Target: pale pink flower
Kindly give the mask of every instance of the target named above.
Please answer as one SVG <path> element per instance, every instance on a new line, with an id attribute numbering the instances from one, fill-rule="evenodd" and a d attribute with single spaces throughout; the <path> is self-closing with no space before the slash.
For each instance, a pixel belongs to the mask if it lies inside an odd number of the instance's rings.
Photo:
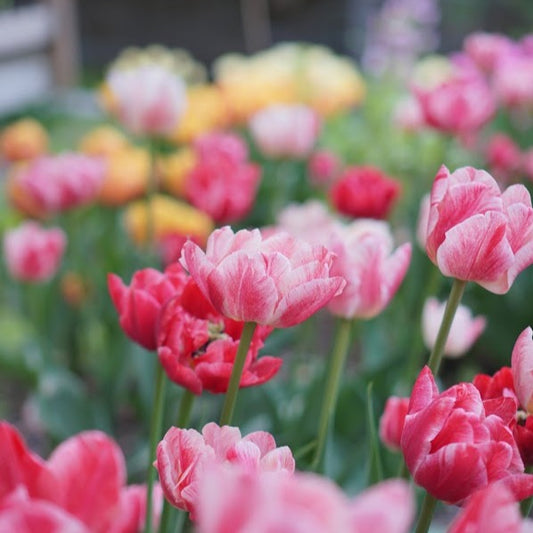
<path id="1" fill-rule="evenodd" d="M 533 330 L 528 326 L 519 336 L 514 346 L 512 353 L 511 366 L 515 391 L 519 401 L 520 405 L 530 413 L 533 413 L 533 338 L 532 340 Z"/>
<path id="2" fill-rule="evenodd" d="M 43 156 L 33 160 L 14 175 L 13 185 L 21 195 L 25 196 L 38 210 L 46 213 L 63 211 L 87 204 L 95 200 L 104 181 L 106 164 L 102 158 L 73 153 L 64 153 L 53 156 Z"/>
<path id="3" fill-rule="evenodd" d="M 508 54 L 496 64 L 493 76 L 493 89 L 498 99 L 506 106 L 512 108 L 516 107 L 530 112 L 533 105 L 533 54 L 529 55 L 523 54 Z"/>
<path id="4" fill-rule="evenodd" d="M 417 241 L 421 248 L 425 250 L 426 246 L 427 233 L 427 229 L 431 202 L 430 201 L 430 194 L 426 194 L 421 199 L 418 217 L 416 235 Z"/>
<path id="5" fill-rule="evenodd" d="M 140 65 L 128 68 L 118 67 L 109 72 L 106 80 L 112 93 L 112 102 L 119 119 L 129 130 L 136 134 L 147 135 L 168 135 L 175 130 L 186 108 L 186 87 L 180 76 L 161 65 L 154 63 Z"/>
<path id="6" fill-rule="evenodd" d="M 254 114 L 250 120 L 249 125 L 250 131 L 255 142 L 264 155 L 271 157 L 282 157 L 301 158 L 306 156 L 313 150 L 320 128 L 320 121 L 315 111 L 304 105 L 277 104 L 263 109 Z"/>
<path id="7" fill-rule="evenodd" d="M 511 39 L 501 34 L 481 32 L 477 32 L 470 35 L 465 39 L 464 48 L 469 57 L 474 61 L 479 68 L 487 72 L 491 72 L 499 59 L 511 53 L 512 53 L 516 46 Z"/>
<path id="8" fill-rule="evenodd" d="M 398 480 L 391 480 L 371 488 L 350 501 L 332 481 L 311 473 L 298 473 L 293 476 L 285 476 L 274 473 L 252 474 L 237 468 L 224 468 L 211 464 L 202 478 L 199 496 L 198 533 L 243 533 L 247 532 L 262 533 L 278 532 L 293 533 L 407 533 L 414 514 L 413 497 L 406 482 Z"/>
<path id="9" fill-rule="evenodd" d="M 360 219 L 340 228 L 328 246 L 337 256 L 331 270 L 332 274 L 346 279 L 346 286 L 341 294 L 333 298 L 328 305 L 329 312 L 344 318 L 372 318 L 381 312 L 389 303 L 395 294 L 404 278 L 410 263 L 411 253 L 411 243 L 405 243 L 393 251 L 393 239 L 388 224 L 383 221 Z"/>
<path id="10" fill-rule="evenodd" d="M 46 281 L 55 275 L 61 262 L 66 244 L 66 234 L 59 228 L 45 229 L 35 222 L 28 221 L 5 233 L 3 245 L 7 269 L 12 277 L 23 281 L 40 282 Z"/>
<path id="11" fill-rule="evenodd" d="M 294 472 L 295 462 L 290 449 L 286 446 L 277 448 L 274 438 L 267 432 L 257 431 L 242 437 L 238 427 L 220 426 L 214 423 L 207 423 L 200 433 L 192 429 L 170 428 L 157 446 L 157 457 L 155 465 L 158 471 L 164 495 L 171 504 L 180 509 L 190 511 L 192 520 L 196 518 L 198 499 L 203 493 L 200 483 L 206 469 L 211 463 L 226 464 L 237 464 L 254 476 L 261 472 L 282 472 L 289 475 Z"/>
<path id="12" fill-rule="evenodd" d="M 486 321 L 485 317 L 481 316 L 474 317 L 470 309 L 463 305 L 459 305 L 454 316 L 450 331 L 444 349 L 444 355 L 455 358 L 462 356 L 468 351 L 484 330 L 486 325 Z M 425 345 L 430 351 L 434 347 L 440 326 L 445 312 L 446 302 L 441 303 L 435 298 L 428 298 L 425 303 L 422 313 L 422 332 Z"/>
<path id="13" fill-rule="evenodd" d="M 524 186 L 518 184 L 510 186 L 502 193 L 496 181 L 485 171 L 465 166 L 452 173 L 443 165 L 437 174 L 431 191 L 430 210 L 427 229 L 426 250 L 431 261 L 436 264 L 444 275 L 467 281 L 474 281 L 493 293 L 500 294 L 506 293 L 519 273 L 533 262 L 533 212 L 530 194 Z"/>
<path id="14" fill-rule="evenodd" d="M 425 124 L 424 115 L 421 107 L 417 99 L 413 96 L 409 96 L 398 101 L 394 110 L 393 119 L 394 125 L 402 131 L 411 132 L 419 131 Z"/>
<path id="15" fill-rule="evenodd" d="M 229 226 L 213 231 L 208 240 L 205 252 L 195 244 L 189 241 L 182 248 L 181 264 L 188 270 L 202 292 L 218 312 L 235 320 L 279 327 L 290 327 L 303 321 L 343 290 L 345 279 L 330 274 L 334 257 L 324 246 L 314 246 L 302 240 L 295 239 L 285 232 L 278 232 L 265 238 L 258 229 L 233 232 Z"/>

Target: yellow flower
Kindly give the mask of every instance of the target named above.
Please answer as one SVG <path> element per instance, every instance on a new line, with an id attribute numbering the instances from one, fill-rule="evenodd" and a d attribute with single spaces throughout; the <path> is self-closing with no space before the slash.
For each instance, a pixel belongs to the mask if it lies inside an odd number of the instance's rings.
<path id="1" fill-rule="evenodd" d="M 11 162 L 31 159 L 43 154 L 48 150 L 48 134 L 41 124 L 33 119 L 27 118 L 16 121 L 5 128 L 0 136 L 0 153 L 3 158 Z"/>
<path id="2" fill-rule="evenodd" d="M 80 150 L 87 155 L 100 156 L 107 156 L 125 148 L 128 146 L 128 141 L 125 135 L 117 129 L 108 125 L 104 125 L 95 128 L 83 137 L 80 143 Z"/>
<path id="3" fill-rule="evenodd" d="M 113 206 L 122 205 L 142 195 L 146 190 L 150 173 L 150 158 L 148 153 L 145 149 L 134 147 L 127 147 L 108 155 L 106 176 L 100 192 L 99 199 L 102 204 Z"/>
<path id="4" fill-rule="evenodd" d="M 230 116 L 228 104 L 220 88 L 213 85 L 198 85 L 189 88 L 187 92 L 187 107 L 185 113 L 172 137 L 173 140 L 179 143 L 189 143 L 202 133 L 225 128 L 229 123 Z"/>
<path id="5" fill-rule="evenodd" d="M 176 196 L 180 197 L 184 195 L 185 191 L 185 183 L 188 175 L 196 163 L 196 158 L 194 150 L 189 147 L 185 147 L 169 155 L 162 157 L 158 160 L 158 171 L 162 186 L 167 191 Z"/>
<path id="6" fill-rule="evenodd" d="M 147 201 L 143 200 L 136 201 L 128 206 L 125 212 L 124 219 L 126 228 L 133 241 L 138 244 L 146 243 L 148 224 L 148 208 L 152 217 L 154 239 L 156 242 L 169 235 L 176 234 L 193 237 L 201 243 L 205 243 L 214 226 L 213 222 L 208 215 L 185 203 L 164 195 L 156 194 L 151 198 L 149 208 Z"/>

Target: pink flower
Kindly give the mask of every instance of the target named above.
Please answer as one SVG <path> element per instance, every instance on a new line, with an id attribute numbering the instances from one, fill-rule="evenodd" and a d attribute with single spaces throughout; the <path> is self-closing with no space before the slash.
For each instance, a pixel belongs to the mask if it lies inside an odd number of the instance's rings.
<path id="1" fill-rule="evenodd" d="M 235 134 L 209 134 L 199 138 L 195 144 L 197 156 L 197 163 L 189 173 L 185 185 L 185 195 L 191 204 L 207 213 L 218 223 L 224 223 L 233 222 L 241 219 L 249 212 L 253 205 L 260 176 L 260 167 L 256 165 L 247 163 L 247 148 L 243 140 Z"/>
<path id="2" fill-rule="evenodd" d="M 183 289 L 188 277 L 179 265 L 175 264 L 168 267 L 163 273 L 151 268 L 136 271 L 133 277 L 130 286 L 126 286 L 116 274 L 108 274 L 108 288 L 114 305 L 119 315 L 120 324 L 127 336 L 148 350 L 155 350 L 157 346 L 157 329 L 161 310 L 166 303 Z"/>
<path id="3" fill-rule="evenodd" d="M 301 158 L 306 156 L 313 150 L 320 128 L 320 122 L 317 114 L 309 107 L 302 105 L 277 104 L 263 109 L 251 117 L 249 124 L 250 131 L 255 142 L 263 154 L 270 157 L 280 157 Z"/>
<path id="4" fill-rule="evenodd" d="M 44 213 L 52 213 L 71 209 L 94 201 L 98 194 L 105 178 L 105 162 L 101 158 L 72 153 L 64 153 L 53 156 L 43 156 L 33 160 L 14 175 L 13 187 L 37 210 Z"/>
<path id="5" fill-rule="evenodd" d="M 456 517 L 448 530 L 448 533 L 467 533 L 471 532 L 496 533 L 525 533 L 533 530 L 533 523 L 529 520 L 523 520 L 520 511 L 520 507 L 510 490 L 498 484 L 493 484 L 475 493 L 466 505 Z"/>
<path id="6" fill-rule="evenodd" d="M 215 393 L 223 393 L 227 390 L 244 323 L 231 320 L 217 313 L 199 290 L 195 282 L 191 278 L 182 289 L 164 308 L 160 319 L 158 341 L 158 357 L 170 380 L 199 395 L 205 389 Z M 257 355 L 271 329 L 267 327 L 260 327 L 255 330 L 244 366 L 240 383 L 241 387 L 255 386 L 266 382 L 276 374 L 282 363 L 282 358 L 265 356 L 258 359 Z"/>
<path id="7" fill-rule="evenodd" d="M 528 326 L 519 336 L 513 349 L 511 363 L 514 386 L 517 397 L 521 405 L 528 413 L 533 414 L 533 338 L 532 340 L 533 330 Z"/>
<path id="8" fill-rule="evenodd" d="M 459 357 L 463 355 L 468 351 L 484 330 L 486 325 L 486 318 L 481 316 L 473 317 L 471 310 L 464 305 L 459 305 L 454 316 L 449 335 L 443 353 L 449 357 Z M 436 298 L 428 298 L 425 303 L 422 313 L 422 332 L 425 345 L 429 350 L 433 349 L 444 314 L 446 302 L 440 303 Z"/>
<path id="9" fill-rule="evenodd" d="M 86 431 L 68 439 L 57 447 L 48 461 L 44 461 L 29 451 L 15 428 L 4 422 L 0 422 L 0 449 L 2 460 L 0 464 L 0 525 L 7 524 L 15 529 L 0 529 L 2 531 L 29 531 L 112 533 L 136 533 L 140 530 L 139 524 L 144 521 L 144 505 L 137 499 L 142 495 L 146 498 L 144 488 L 126 487 L 126 473 L 124 457 L 115 442 L 100 431 Z M 156 489 L 154 496 L 156 516 L 160 513 L 162 501 Z"/>
<path id="10" fill-rule="evenodd" d="M 504 35 L 493 33 L 476 32 L 470 35 L 465 39 L 464 48 L 469 57 L 475 62 L 478 67 L 486 72 L 492 72 L 496 63 L 502 58 L 513 52 L 515 48 L 513 41 Z"/>
<path id="11" fill-rule="evenodd" d="M 159 473 L 162 488 L 165 496 L 171 504 L 180 509 L 190 511 L 192 520 L 196 519 L 196 512 L 199 498 L 201 493 L 200 486 L 201 477 L 210 463 L 229 464 L 239 464 L 249 472 L 255 474 L 262 472 L 283 472 L 291 475 L 294 471 L 295 463 L 291 452 L 288 447 L 277 448 L 274 438 L 267 432 L 253 432 L 242 438 L 239 428 L 227 426 L 221 427 L 214 423 L 208 423 L 203 429 L 201 434 L 192 429 L 170 428 L 157 448 L 157 459 L 155 465 Z"/>
<path id="12" fill-rule="evenodd" d="M 521 499 L 533 493 L 533 477 L 523 473 L 524 466 L 508 422 L 514 417 L 515 407 L 514 401 L 503 399 L 484 404 L 476 387 L 469 383 L 460 383 L 439 394 L 431 371 L 426 366 L 420 374 L 413 388 L 401 440 L 401 445 L 405 460 L 414 481 L 435 497 L 448 503 L 459 504 L 464 501 L 476 491 L 498 480 L 513 490 L 516 498 Z"/>
<path id="13" fill-rule="evenodd" d="M 405 243 L 393 251 L 393 240 L 387 223 L 373 220 L 358 220 L 338 229 L 328 246 L 337 256 L 330 273 L 346 279 L 346 285 L 342 293 L 334 297 L 328 304 L 329 311 L 338 316 L 346 318 L 371 318 L 377 315 L 388 305 L 398 289 L 410 264 L 411 252 L 411 243 Z"/>
<path id="14" fill-rule="evenodd" d="M 172 133 L 177 126 L 186 108 L 186 91 L 185 84 L 179 76 L 161 65 L 153 63 L 133 66 L 129 68 L 115 68 L 110 71 L 106 80 L 112 93 L 112 102 L 119 119 L 125 126 L 135 134 L 148 135 L 166 135 Z"/>
<path id="15" fill-rule="evenodd" d="M 351 501 L 329 479 L 307 473 L 297 473 L 293 476 L 286 476 L 274 473 L 253 474 L 238 468 L 222 468 L 218 465 L 210 465 L 201 481 L 199 496 L 198 533 L 242 533 L 246 532 L 263 533 L 275 532 L 300 533 L 407 533 L 414 514 L 414 504 L 412 495 L 406 483 L 399 480 L 391 480 L 372 487 Z"/>
<path id="16" fill-rule="evenodd" d="M 508 181 L 512 176 L 516 174 L 520 167 L 522 154 L 519 147 L 507 134 L 495 134 L 490 139 L 486 150 L 488 163 L 493 174 L 499 179 L 504 182 Z"/>
<path id="17" fill-rule="evenodd" d="M 393 120 L 396 127 L 403 131 L 410 132 L 415 132 L 420 130 L 425 125 L 424 116 L 420 105 L 417 99 L 412 96 L 403 99 L 398 102 L 395 107 Z"/>
<path id="18" fill-rule="evenodd" d="M 509 54 L 496 64 L 493 76 L 493 89 L 497 97 L 506 107 L 513 108 L 523 108 L 528 113 L 533 106 L 533 54 L 518 54 Z"/>
<path id="19" fill-rule="evenodd" d="M 330 276 L 330 272 L 333 261 L 333 254 L 321 246 L 314 246 L 293 238 L 285 233 L 277 233 L 264 239 L 259 230 L 233 232 L 229 226 L 213 231 L 208 240 L 205 254 L 195 243 L 188 242 L 183 246 L 181 262 L 190 273 L 202 292 L 218 312 L 233 320 L 256 323 L 276 327 L 289 327 L 300 323 L 324 305 L 334 296 L 340 293 L 345 283 L 342 278 Z"/>
<path id="20" fill-rule="evenodd" d="M 395 451 L 401 449 L 401 439 L 405 418 L 408 412 L 409 398 L 403 398 L 392 396 L 387 399 L 383 414 L 380 419 L 379 428 L 380 440 L 389 448 Z"/>
<path id="21" fill-rule="evenodd" d="M 420 205 L 418 217 L 416 235 L 417 241 L 421 248 L 425 250 L 426 249 L 427 231 L 430 209 L 431 205 L 430 194 L 425 194 L 420 201 Z"/>
<path id="22" fill-rule="evenodd" d="M 339 157 L 333 152 L 329 150 L 324 149 L 318 150 L 311 154 L 308 164 L 308 170 L 311 181 L 317 185 L 322 185 L 332 183 L 341 169 L 342 163 Z"/>
<path id="23" fill-rule="evenodd" d="M 467 135 L 475 132 L 491 119 L 495 110 L 494 100 L 492 94 L 487 85 L 480 77 L 455 77 L 432 89 L 418 89 L 416 95 L 421 106 L 427 124 L 441 131 L 452 134 Z"/>
<path id="24" fill-rule="evenodd" d="M 389 177 L 377 167 L 367 166 L 357 167 L 353 166 L 345 169 L 330 191 L 330 197 L 333 204 L 340 213 L 352 217 L 383 219 L 387 218 L 400 193 L 401 188 L 399 182 Z"/>
<path id="25" fill-rule="evenodd" d="M 5 233 L 3 245 L 6 264 L 9 272 L 12 277 L 23 281 L 38 282 L 46 281 L 55 275 L 61 262 L 66 244 L 66 234 L 59 228 L 45 229 L 35 222 L 29 221 Z"/>
<path id="26" fill-rule="evenodd" d="M 508 291 L 517 275 L 533 262 L 533 212 L 529 193 L 523 185 L 511 185 L 502 194 L 497 183 L 487 172 L 469 167 L 460 168 L 451 174 L 443 165 L 437 174 L 431 191 L 430 210 L 427 231 L 426 250 L 430 259 L 436 264 L 444 275 L 467 281 L 474 281 L 493 293 L 502 294 Z"/>

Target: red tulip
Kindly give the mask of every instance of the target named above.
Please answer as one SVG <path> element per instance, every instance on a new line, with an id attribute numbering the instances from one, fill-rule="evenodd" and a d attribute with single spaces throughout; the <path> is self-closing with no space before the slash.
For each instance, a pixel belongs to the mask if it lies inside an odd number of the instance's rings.
<path id="1" fill-rule="evenodd" d="M 216 312 L 200 291 L 194 281 L 190 279 L 178 296 L 174 297 L 164 309 L 160 321 L 158 341 L 158 357 L 169 378 L 196 394 L 200 394 L 205 389 L 215 393 L 223 393 L 227 390 L 244 323 L 228 319 Z M 257 355 L 271 329 L 267 327 L 258 327 L 254 333 L 244 367 L 240 383 L 241 387 L 258 385 L 271 379 L 278 371 L 282 363 L 281 358 L 265 356 L 257 359 Z"/>
<path id="2" fill-rule="evenodd" d="M 155 350 L 157 346 L 157 328 L 161 310 L 166 303 L 180 292 L 189 278 L 179 265 L 175 264 L 168 267 L 163 273 L 151 268 L 140 270 L 134 274 L 130 286 L 126 286 L 116 274 L 108 274 L 108 288 L 114 305 L 119 315 L 121 327 L 130 338 L 148 350 Z"/>
<path id="3" fill-rule="evenodd" d="M 429 257 L 439 268 L 444 275 L 467 281 L 474 281 L 493 293 L 502 294 L 507 292 L 518 274 L 533 262 L 533 213 L 530 194 L 523 185 L 512 185 L 502 193 L 497 183 L 487 172 L 469 167 L 460 168 L 451 174 L 443 165 L 435 178 L 431 193 L 427 230 L 426 249 Z"/>
<path id="4" fill-rule="evenodd" d="M 523 474 L 524 466 L 508 423 L 514 416 L 516 410 L 514 401 L 503 399 L 484 404 L 476 387 L 468 383 L 460 383 L 439 394 L 431 371 L 426 366 L 420 374 L 413 389 L 401 439 L 401 445 L 405 460 L 413 479 L 435 497 L 449 503 L 460 504 L 476 491 L 499 479 L 512 489 L 517 499 L 526 497 L 533 493 L 533 476 Z"/>
<path id="5" fill-rule="evenodd" d="M 331 200 L 336 209 L 342 214 L 353 217 L 383 219 L 387 218 L 400 193 L 400 184 L 376 167 L 368 166 L 357 167 L 353 166 L 345 169 L 330 191 Z"/>
<path id="6" fill-rule="evenodd" d="M 229 226 L 213 231 L 209 238 L 205 253 L 191 241 L 184 244 L 181 262 L 190 273 L 202 292 L 218 312 L 236 321 L 252 322 L 275 327 L 289 327 L 300 323 L 324 305 L 344 287 L 345 281 L 339 277 L 331 277 L 330 271 L 334 256 L 322 246 L 314 246 L 294 238 L 283 232 L 264 238 L 258 229 L 250 231 L 244 229 L 234 234 Z"/>
<path id="7" fill-rule="evenodd" d="M 274 438 L 268 433 L 260 431 L 242 437 L 238 428 L 227 426 L 221 427 L 214 423 L 208 423 L 203 429 L 201 434 L 192 429 L 184 429 L 173 427 L 169 429 L 157 448 L 157 459 L 155 465 L 158 471 L 163 492 L 170 503 L 180 509 L 190 511 L 192 520 L 196 518 L 201 476 L 211 462 L 222 464 L 239 464 L 250 473 L 269 472 L 278 472 L 293 473 L 295 464 L 291 451 L 286 447 L 277 448 Z"/>

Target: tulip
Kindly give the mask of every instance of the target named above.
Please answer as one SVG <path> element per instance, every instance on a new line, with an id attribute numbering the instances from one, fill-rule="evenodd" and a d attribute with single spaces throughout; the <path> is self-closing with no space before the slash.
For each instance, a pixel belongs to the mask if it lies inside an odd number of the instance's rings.
<path id="1" fill-rule="evenodd" d="M 134 274 L 130 285 L 126 287 L 121 278 L 114 274 L 108 274 L 108 287 L 111 298 L 119 316 L 121 326 L 127 336 L 148 350 L 155 350 L 157 346 L 157 329 L 161 311 L 167 302 L 181 291 L 188 278 L 179 265 L 171 265 L 163 273 L 151 268 L 140 270 Z"/>
<path id="2" fill-rule="evenodd" d="M 451 357 L 459 357 L 463 355 L 468 351 L 484 330 L 486 325 L 485 317 L 479 316 L 474 318 L 469 308 L 465 306 L 459 305 L 454 316 L 449 334 L 444 349 L 444 355 Z M 434 298 L 428 298 L 425 303 L 422 313 L 422 332 L 425 345 L 430 351 L 434 347 L 440 325 L 443 319 L 446 303 L 441 303 Z"/>
<path id="3" fill-rule="evenodd" d="M 502 193 L 497 183 L 487 172 L 469 167 L 463 167 L 450 174 L 446 167 L 442 166 L 437 175 L 431 191 L 430 210 L 426 235 L 426 250 L 431 261 L 436 264 L 444 275 L 465 281 L 474 281 L 493 293 L 500 294 L 507 293 L 518 273 L 533 262 L 533 211 L 529 192 L 523 185 L 512 185 Z"/>
<path id="4" fill-rule="evenodd" d="M 488 163 L 493 174 L 502 181 L 505 182 L 515 175 L 520 168 L 522 155 L 519 146 L 508 136 L 504 134 L 496 134 L 491 137 L 486 150 Z"/>
<path id="5" fill-rule="evenodd" d="M 529 414 L 533 414 L 533 338 L 532 340 L 533 330 L 529 326 L 519 335 L 512 352 L 511 366 L 515 391 L 518 399 L 521 405 Z"/>
<path id="6" fill-rule="evenodd" d="M 475 492 L 498 480 L 512 489 L 517 500 L 533 494 L 533 477 L 523 473 L 524 465 L 508 422 L 514 417 L 515 402 L 497 401 L 485 405 L 477 388 L 470 383 L 460 383 L 439 394 L 431 371 L 426 366 L 420 374 L 413 388 L 401 438 L 401 446 L 406 464 L 415 482 L 423 487 L 434 497 L 449 503 L 461 504 Z"/>
<path id="7" fill-rule="evenodd" d="M 381 417 L 379 425 L 379 434 L 382 442 L 389 448 L 394 451 L 399 451 L 401 448 L 401 438 L 406 415 L 408 411 L 409 398 L 403 398 L 392 396 L 387 399 L 385 406 L 383 415 Z"/>
<path id="8" fill-rule="evenodd" d="M 512 492 L 505 487 L 497 484 L 493 484 L 475 493 L 459 514 L 455 518 L 447 531 L 451 533 L 481 532 L 486 533 L 525 533 L 533 530 L 533 522 L 529 520 L 523 520 L 520 511 L 520 507 L 513 496 Z"/>
<path id="9" fill-rule="evenodd" d="M 202 294 L 193 280 L 189 280 L 178 294 L 165 306 L 160 319 L 158 341 L 158 358 L 170 380 L 198 395 L 205 389 L 215 393 L 223 393 L 227 390 L 236 355 L 240 337 L 242 333 L 243 323 L 235 322 L 218 314 Z M 256 328 L 247 356 L 240 383 L 241 387 L 259 385 L 271 379 L 278 371 L 283 361 L 279 358 L 264 356 L 257 360 L 257 355 L 271 329 L 266 327 Z"/>
<path id="10" fill-rule="evenodd" d="M 336 209 L 342 214 L 352 217 L 382 219 L 387 218 L 400 192 L 400 186 L 398 182 L 385 175 L 380 169 L 370 166 L 354 167 L 347 167 L 330 191 L 331 200 Z"/>
<path id="11" fill-rule="evenodd" d="M 23 281 L 36 282 L 45 282 L 55 275 L 60 265 L 66 244 L 66 234 L 59 228 L 45 229 L 35 222 L 28 221 L 13 229 L 6 232 L 3 244 L 5 257 L 8 270 L 12 277 Z"/>
<path id="12" fill-rule="evenodd" d="M 143 135 L 170 135 L 175 129 L 186 108 L 186 92 L 185 85 L 181 77 L 164 66 L 154 62 L 150 64 L 140 64 L 129 67 L 117 66 L 108 73 L 106 81 L 111 93 L 112 109 L 126 128 L 136 134 Z"/>
<path id="13" fill-rule="evenodd" d="M 17 121 L 9 125 L 1 132 L 0 139 L 0 155 L 7 161 L 12 162 L 29 160 L 45 154 L 48 148 L 48 135 L 46 131 L 40 123 L 30 118 L 26 118 Z"/>
<path id="14" fill-rule="evenodd" d="M 339 228 L 329 247 L 337 256 L 330 274 L 342 277 L 346 280 L 346 285 L 342 293 L 331 300 L 327 306 L 331 313 L 344 318 L 373 318 L 387 306 L 397 291 L 407 271 L 411 256 L 411 243 L 405 243 L 393 251 L 393 240 L 387 223 L 373 220 L 357 220 L 347 226 Z"/>
<path id="15" fill-rule="evenodd" d="M 182 251 L 181 263 L 190 273 L 202 292 L 218 312 L 234 320 L 278 327 L 289 327 L 300 323 L 324 305 L 342 290 L 345 283 L 342 278 L 331 276 L 330 272 L 334 255 L 321 246 L 312 246 L 281 232 L 263 239 L 259 230 L 233 232 L 229 226 L 213 231 L 208 240 L 205 254 L 198 246 L 191 242 L 185 244 Z"/>
<path id="16" fill-rule="evenodd" d="M 219 465 L 210 464 L 200 480 L 198 523 L 198 533 L 222 533 L 229 530 L 233 533 L 285 531 L 293 533 L 407 533 L 414 513 L 414 504 L 412 494 L 405 482 L 398 480 L 391 480 L 377 485 L 350 500 L 328 479 L 314 474 L 300 473 L 290 476 L 273 473 L 252 474 L 237 467 L 223 468 Z"/>
<path id="17" fill-rule="evenodd" d="M 301 158 L 306 156 L 313 150 L 320 128 L 320 123 L 317 114 L 305 105 L 286 105 L 278 104 L 266 108 L 253 115 L 249 122 L 250 131 L 255 142 L 263 154 L 269 157 L 278 157 Z"/>
<path id="18" fill-rule="evenodd" d="M 309 176 L 312 182 L 317 185 L 326 185 L 332 183 L 336 178 L 342 166 L 342 163 L 339 157 L 333 152 L 329 150 L 323 149 L 311 154 L 308 164 L 308 170 Z"/>
<path id="19" fill-rule="evenodd" d="M 494 33 L 477 32 L 470 35 L 465 39 L 464 48 L 468 56 L 475 62 L 478 67 L 488 73 L 491 73 L 499 60 L 514 51 L 515 46 L 512 40 L 503 35 Z"/>
<path id="20" fill-rule="evenodd" d="M 251 473 L 268 472 L 283 472 L 288 475 L 294 472 L 295 463 L 291 451 L 286 447 L 277 448 L 274 438 L 267 432 L 253 432 L 242 438 L 239 428 L 208 423 L 202 430 L 202 434 L 192 429 L 170 428 L 157 448 L 157 459 L 155 465 L 158 471 L 163 491 L 169 502 L 176 507 L 190 512 L 192 520 L 196 519 L 201 477 L 210 462 L 222 464 L 238 464 Z"/>
<path id="21" fill-rule="evenodd" d="M 493 75 L 493 89 L 499 101 L 506 107 L 522 109 L 526 112 L 530 112 L 533 106 L 533 54 L 524 54 L 516 53 L 507 55 L 496 64 Z"/>

